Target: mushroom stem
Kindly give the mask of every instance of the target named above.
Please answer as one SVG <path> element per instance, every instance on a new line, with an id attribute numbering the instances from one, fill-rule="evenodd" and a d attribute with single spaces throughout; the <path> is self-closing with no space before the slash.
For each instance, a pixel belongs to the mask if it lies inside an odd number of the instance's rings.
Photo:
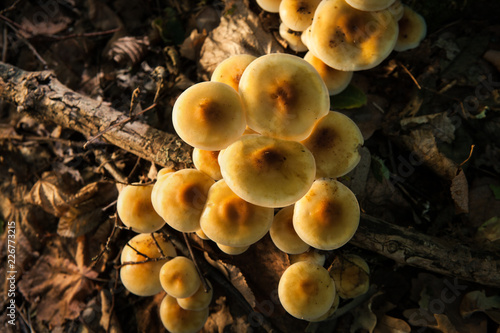
<path id="1" fill-rule="evenodd" d="M 184 240 L 188 249 L 189 254 L 195 266 L 202 283 L 205 292 L 208 293 L 211 289 L 200 268 L 194 255 L 193 251 L 186 233 L 183 233 Z"/>

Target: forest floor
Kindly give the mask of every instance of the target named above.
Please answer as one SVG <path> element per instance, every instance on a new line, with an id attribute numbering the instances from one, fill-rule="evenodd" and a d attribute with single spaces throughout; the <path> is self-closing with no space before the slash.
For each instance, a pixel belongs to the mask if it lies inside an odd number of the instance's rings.
<path id="1" fill-rule="evenodd" d="M 376 68 L 355 73 L 349 90 L 332 98 L 332 107 L 350 116 L 359 126 L 365 139 L 362 161 L 355 171 L 342 179 L 356 193 L 363 215 L 361 225 L 380 220 L 414 236 L 411 243 L 399 238 L 405 253 L 415 253 L 427 245 L 426 240 L 447 242 L 449 251 L 417 260 L 395 259 L 385 248 L 375 249 L 358 237 L 339 250 L 326 252 L 326 268 L 338 256 L 354 252 L 369 262 L 371 287 L 368 294 L 353 300 L 341 300 L 339 315 L 327 322 L 313 324 L 288 316 L 275 297 L 280 272 L 289 264 L 287 256 L 275 249 L 268 235 L 240 256 L 227 256 L 211 243 L 189 235 L 196 255 L 214 285 L 214 298 L 204 332 L 280 331 L 285 332 L 500 332 L 499 254 L 500 246 L 500 63 L 500 4 L 493 1 L 407 1 L 402 1 L 423 15 L 428 25 L 427 36 L 417 49 L 393 53 Z M 0 330 L 19 332 L 158 332 L 165 331 L 156 313 L 163 294 L 141 298 L 126 291 L 119 280 L 119 254 L 134 232 L 115 228 L 117 183 L 154 180 L 160 166 L 96 137 L 88 146 L 89 137 L 58 124 L 40 122 L 0 98 L 0 179 L 1 289 Z M 0 11 L 0 38 L 1 62 L 29 71 L 50 70 L 68 88 L 125 113 L 140 114 L 132 119 L 172 134 L 171 110 L 177 96 L 192 84 L 209 79 L 215 65 L 234 53 L 249 53 L 257 56 L 272 52 L 291 52 L 278 34 L 279 16 L 262 11 L 254 1 L 190 1 L 172 0 L 124 1 L 74 0 L 20 1 L 6 0 Z M 490 268 L 491 280 L 477 275 L 472 267 L 463 267 L 462 261 L 451 262 L 455 249 L 469 248 L 472 257 Z M 15 267 L 7 267 L 10 252 L 9 239 L 15 240 Z M 166 227 L 165 231 L 183 248 L 182 235 Z M 8 323 L 14 313 L 15 326 Z M 8 309 L 15 299 L 15 311 Z"/>

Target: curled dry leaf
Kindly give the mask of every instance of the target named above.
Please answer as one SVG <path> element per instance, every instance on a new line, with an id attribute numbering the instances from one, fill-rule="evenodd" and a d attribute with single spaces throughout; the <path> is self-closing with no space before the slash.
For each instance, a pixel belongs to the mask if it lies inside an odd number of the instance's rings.
<path id="1" fill-rule="evenodd" d="M 129 36 L 120 38 L 112 43 L 107 53 L 108 58 L 112 59 L 119 64 L 123 65 L 127 64 L 132 66 L 140 62 L 147 51 L 149 46 L 149 39 L 147 36 L 141 37 L 132 37 Z"/>
<path id="2" fill-rule="evenodd" d="M 457 214 L 465 213 L 469 213 L 469 204 L 468 187 L 468 183 L 464 172 L 461 168 L 459 172 L 452 180 L 451 187 L 450 185 L 451 196 L 455 205 L 455 210 Z"/>
<path id="3" fill-rule="evenodd" d="M 387 315 L 383 315 L 379 320 L 373 332 L 376 333 L 410 333 L 411 329 L 410 325 L 405 321 L 401 319 L 393 317 Z"/>
<path id="4" fill-rule="evenodd" d="M 483 312 L 487 314 L 492 320 L 499 324 L 500 324 L 500 295 L 496 295 L 487 297 L 484 290 L 482 291 L 473 291 L 466 294 L 462 300 L 460 306 L 460 313 L 463 318 L 471 316 L 474 312 Z"/>
<path id="5" fill-rule="evenodd" d="M 228 1 L 228 7 L 221 18 L 219 26 L 211 32 L 205 40 L 201 50 L 199 66 L 204 80 L 209 80 L 212 72 L 219 63 L 233 55 L 240 54 L 251 54 L 257 56 L 270 53 L 284 52 L 283 48 L 270 33 L 264 31 L 258 17 L 249 9 L 247 1 Z"/>
<path id="6" fill-rule="evenodd" d="M 495 248 L 496 249 L 500 249 L 500 219 L 497 215 L 488 220 L 479 227 L 476 234 L 475 239 L 481 243 L 486 242 L 486 246 Z"/>
<path id="7" fill-rule="evenodd" d="M 215 300 L 215 309 L 211 311 L 211 312 L 204 327 L 204 332 L 249 332 L 251 329 L 249 323 L 241 317 L 234 317 L 229 310 L 229 306 L 227 304 L 227 300 L 225 296 L 221 296 Z"/>

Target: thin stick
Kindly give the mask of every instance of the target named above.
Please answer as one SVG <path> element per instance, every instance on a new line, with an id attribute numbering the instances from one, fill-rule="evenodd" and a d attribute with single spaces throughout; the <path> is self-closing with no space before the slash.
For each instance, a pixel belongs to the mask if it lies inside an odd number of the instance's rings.
<path id="1" fill-rule="evenodd" d="M 32 52 L 35 56 L 42 64 L 45 70 L 46 69 L 48 68 L 48 64 L 47 63 L 43 58 L 37 51 L 33 45 L 24 37 L 19 33 L 18 29 L 17 29 L 10 23 L 6 21 L 5 20 L 6 25 L 8 25 L 16 34 L 19 39 L 21 39 Z"/>
<path id="2" fill-rule="evenodd" d="M 0 11 L 0 15 L 6 12 L 13 10 L 15 7 L 20 1 L 21 0 L 16 0 L 12 5 L 7 8 L 3 9 Z"/>
<path id="3" fill-rule="evenodd" d="M 404 66 L 401 62 L 400 65 L 403 69 L 410 77 L 416 85 L 419 90 L 421 90 L 422 89 L 418 82 L 414 76 L 412 74 L 407 68 L 408 67 Z"/>
<path id="4" fill-rule="evenodd" d="M 193 251 L 186 233 L 183 233 L 183 236 L 192 260 L 196 268 L 202 282 L 204 289 L 204 290 L 207 294 L 211 289 L 206 280 L 195 258 Z"/>

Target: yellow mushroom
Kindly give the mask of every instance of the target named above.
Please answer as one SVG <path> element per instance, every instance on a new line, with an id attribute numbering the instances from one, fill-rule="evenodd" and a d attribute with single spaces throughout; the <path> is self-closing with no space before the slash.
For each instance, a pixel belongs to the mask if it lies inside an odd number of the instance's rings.
<path id="1" fill-rule="evenodd" d="M 301 240 L 293 228 L 293 212 L 294 208 L 293 205 L 281 209 L 274 217 L 269 233 L 272 240 L 276 247 L 282 251 L 289 254 L 298 254 L 303 253 L 308 250 L 310 246 Z"/>
<path id="2" fill-rule="evenodd" d="M 196 268 L 192 260 L 182 256 L 177 256 L 164 264 L 161 268 L 159 275 L 160 282 L 163 289 L 167 294 L 177 298 L 184 298 L 189 297 L 195 294 L 201 285 L 201 281 Z"/>
<path id="3" fill-rule="evenodd" d="M 316 9 L 321 0 L 282 0 L 279 9 L 279 15 L 283 23 L 292 30 L 297 31 L 304 31 L 307 27 L 311 25 L 314 15 Z"/>
<path id="4" fill-rule="evenodd" d="M 387 8 L 393 4 L 395 0 L 345 0 L 349 5 L 359 10 L 364 11 L 377 11 L 382 10 Z"/>
<path id="5" fill-rule="evenodd" d="M 209 286 L 210 290 L 206 293 L 203 285 L 200 285 L 196 293 L 189 297 L 185 298 L 178 298 L 177 301 L 180 307 L 186 310 L 192 310 L 197 311 L 205 309 L 209 306 L 213 296 L 213 289 L 210 281 L 206 280 L 208 286 Z"/>
<path id="6" fill-rule="evenodd" d="M 337 292 L 341 298 L 346 299 L 354 298 L 364 294 L 369 290 L 369 277 L 370 271 L 367 262 L 362 258 L 353 254 L 347 254 L 342 256 L 338 256 L 334 261 L 329 269 L 331 277 L 332 277 L 335 283 Z"/>
<path id="7" fill-rule="evenodd" d="M 201 330 L 207 320 L 209 312 L 208 307 L 198 311 L 192 310 L 186 310 L 179 306 L 177 299 L 169 295 L 166 295 L 161 303 L 159 311 L 160 318 L 165 328 L 171 333 L 195 333 Z"/>
<path id="8" fill-rule="evenodd" d="M 416 48 L 425 37 L 427 29 L 425 20 L 422 16 L 406 5 L 402 5 L 404 9 L 402 18 L 398 21 L 399 29 L 399 34 L 395 45 L 394 50 L 399 52 L 404 51 L 411 49 Z"/>
<path id="9" fill-rule="evenodd" d="M 220 151 L 211 151 L 194 148 L 193 150 L 192 157 L 193 163 L 196 168 L 210 176 L 212 179 L 217 180 L 221 179 L 222 175 L 220 171 L 220 167 L 218 163 L 218 156 Z"/>
<path id="10" fill-rule="evenodd" d="M 279 27 L 279 33 L 282 38 L 287 42 L 288 47 L 292 50 L 296 52 L 304 52 L 308 49 L 306 45 L 302 42 L 301 37 L 301 32 L 292 30 L 288 27 L 282 22 Z"/>
<path id="11" fill-rule="evenodd" d="M 226 83 L 227 84 L 237 91 L 238 91 L 239 82 L 242 74 L 246 68 L 256 57 L 252 55 L 246 54 L 241 54 L 237 55 L 234 55 L 224 60 L 218 64 L 211 76 L 211 81 Z"/>
<path id="12" fill-rule="evenodd" d="M 305 54 L 304 59 L 312 65 L 318 72 L 327 86 L 328 91 L 330 95 L 334 95 L 338 94 L 344 90 L 348 86 L 352 79 L 353 75 L 353 71 L 343 71 L 335 69 L 327 65 L 322 61 L 318 58 L 314 56 L 310 51 Z"/>

